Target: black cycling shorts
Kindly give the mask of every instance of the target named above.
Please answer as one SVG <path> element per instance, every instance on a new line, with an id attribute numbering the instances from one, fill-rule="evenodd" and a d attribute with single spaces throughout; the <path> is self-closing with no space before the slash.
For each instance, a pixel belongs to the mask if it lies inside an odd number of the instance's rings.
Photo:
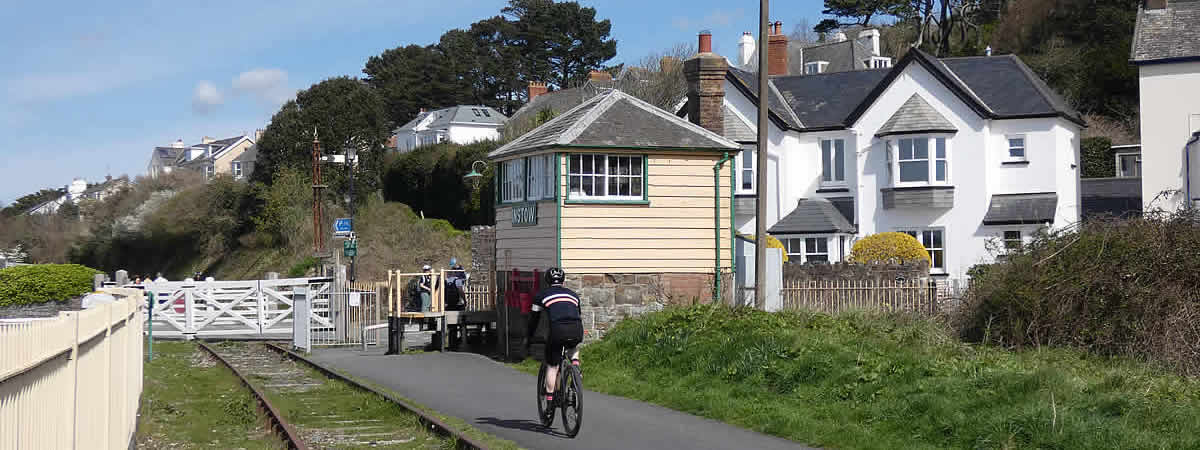
<path id="1" fill-rule="evenodd" d="M 583 340 L 583 327 L 581 321 L 567 321 L 565 322 L 558 322 L 550 324 L 549 331 L 545 348 L 544 360 L 547 365 L 556 366 L 561 363 L 562 353 L 565 347 L 569 353 L 573 353 L 573 349 Z"/>

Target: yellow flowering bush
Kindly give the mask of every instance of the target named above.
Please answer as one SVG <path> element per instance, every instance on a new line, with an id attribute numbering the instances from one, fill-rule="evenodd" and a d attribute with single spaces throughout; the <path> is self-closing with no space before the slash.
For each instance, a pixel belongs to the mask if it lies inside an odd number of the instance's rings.
<path id="1" fill-rule="evenodd" d="M 930 255 L 920 242 L 908 234 L 897 232 L 885 232 L 871 235 L 857 241 L 853 246 L 849 258 L 849 262 L 862 263 L 901 263 L 916 260 L 921 260 L 929 264 L 931 260 Z"/>

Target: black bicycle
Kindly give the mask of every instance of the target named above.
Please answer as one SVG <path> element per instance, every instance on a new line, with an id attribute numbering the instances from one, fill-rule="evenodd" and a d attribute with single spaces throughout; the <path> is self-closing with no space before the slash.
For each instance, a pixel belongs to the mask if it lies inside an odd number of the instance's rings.
<path id="1" fill-rule="evenodd" d="M 578 433 L 581 426 L 583 411 L 582 404 L 583 400 L 582 381 L 581 371 L 571 361 L 569 352 L 574 348 L 564 348 L 559 368 L 553 403 L 547 401 L 545 391 L 547 367 L 544 361 L 539 371 L 537 384 L 538 410 L 542 425 L 548 428 L 553 426 L 555 407 L 560 408 L 564 428 L 567 435 L 573 439 Z"/>

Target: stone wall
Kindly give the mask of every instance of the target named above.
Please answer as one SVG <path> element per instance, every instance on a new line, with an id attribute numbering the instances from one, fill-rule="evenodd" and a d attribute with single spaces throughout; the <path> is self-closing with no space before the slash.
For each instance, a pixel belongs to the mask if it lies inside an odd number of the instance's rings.
<path id="1" fill-rule="evenodd" d="M 588 332 L 588 340 L 600 338 L 614 325 L 624 319 L 660 310 L 669 305 L 685 305 L 711 302 L 713 277 L 709 274 L 681 273 L 665 273 L 661 274 L 592 274 L 576 275 L 568 274 L 565 286 L 580 293 L 584 325 Z"/>
<path id="2" fill-rule="evenodd" d="M 822 264 L 800 264 L 790 263 L 784 264 L 783 280 L 818 281 L 845 280 L 870 280 L 877 281 L 902 279 L 924 279 L 929 277 L 929 269 L 927 264 L 919 262 L 900 264 L 858 264 L 844 263 Z"/>
<path id="3" fill-rule="evenodd" d="M 477 282 L 484 282 L 490 278 L 489 273 L 494 267 L 496 254 L 495 250 L 496 240 L 496 231 L 494 226 L 471 226 L 471 263 L 468 269 Z"/>

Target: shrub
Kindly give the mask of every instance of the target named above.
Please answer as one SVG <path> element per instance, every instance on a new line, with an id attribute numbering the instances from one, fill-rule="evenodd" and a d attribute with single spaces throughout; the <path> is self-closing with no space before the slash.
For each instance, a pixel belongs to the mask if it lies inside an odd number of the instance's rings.
<path id="1" fill-rule="evenodd" d="M 1029 245 L 1010 253 L 1005 260 L 976 272 L 959 318 L 965 339 L 1015 347 L 1052 345 L 1071 346 L 1102 355 L 1121 355 L 1158 361 L 1186 374 L 1200 375 L 1200 301 L 1200 239 L 1200 215 L 1195 211 L 1182 211 L 1169 216 L 1156 212 L 1145 218 L 1093 220 L 1074 230 L 1037 236 Z"/>
<path id="2" fill-rule="evenodd" d="M 931 260 L 929 253 L 915 238 L 907 234 L 898 232 L 885 232 L 871 235 L 859 240 L 853 246 L 848 261 L 858 263 L 880 263 L 895 264 L 918 260 L 924 261 L 928 264 Z"/>
<path id="3" fill-rule="evenodd" d="M 64 301 L 91 291 L 94 275 L 101 272 L 84 266 L 71 264 L 53 264 L 51 265 L 39 265 L 19 266 L 0 269 L 0 306 L 24 305 L 52 301 Z"/>

